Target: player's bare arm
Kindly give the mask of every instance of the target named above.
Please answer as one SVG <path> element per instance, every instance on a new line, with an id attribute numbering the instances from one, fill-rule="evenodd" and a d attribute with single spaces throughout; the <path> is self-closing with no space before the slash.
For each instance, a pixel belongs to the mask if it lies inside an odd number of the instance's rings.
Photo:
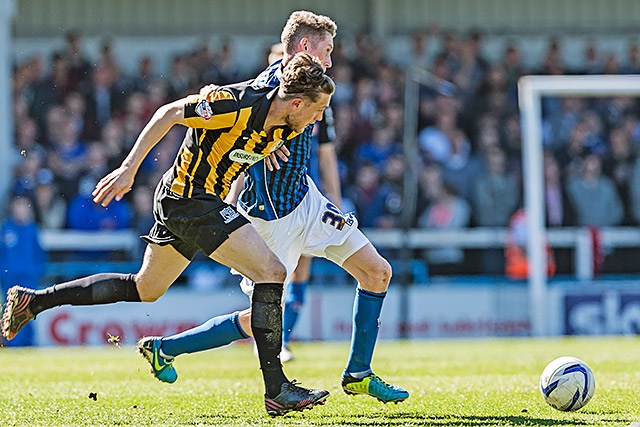
<path id="1" fill-rule="evenodd" d="M 140 134 L 131 150 L 119 168 L 111 172 L 100 180 L 92 193 L 94 202 L 106 207 L 113 199 L 120 201 L 126 193 L 132 189 L 137 172 L 144 159 L 153 148 L 175 124 L 184 124 L 184 108 L 185 98 L 160 107 Z"/>

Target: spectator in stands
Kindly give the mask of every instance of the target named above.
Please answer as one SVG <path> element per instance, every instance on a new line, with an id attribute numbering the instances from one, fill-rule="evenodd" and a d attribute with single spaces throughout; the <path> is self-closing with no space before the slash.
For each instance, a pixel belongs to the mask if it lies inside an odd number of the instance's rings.
<path id="1" fill-rule="evenodd" d="M 63 112 L 61 116 L 61 120 L 52 149 L 47 160 L 48 166 L 54 174 L 60 187 L 61 193 L 68 201 L 77 193 L 78 181 L 84 167 L 88 150 L 87 143 L 79 138 L 79 130 L 73 121 L 73 118 L 68 114 Z"/>
<path id="2" fill-rule="evenodd" d="M 564 187 L 560 168 L 557 161 L 551 152 L 546 151 L 544 157 L 544 190 L 546 223 L 547 227 L 560 227 L 574 224 L 574 217 L 571 205 L 568 201 L 566 192 Z"/>
<path id="3" fill-rule="evenodd" d="M 518 207 L 520 199 L 520 195 L 516 179 L 507 173 L 506 157 L 504 151 L 497 147 L 486 150 L 485 157 L 485 164 L 486 170 L 478 175 L 474 188 L 474 216 L 477 225 L 487 227 L 503 227 L 507 225 L 510 217 Z"/>
<path id="4" fill-rule="evenodd" d="M 380 119 L 380 107 L 376 98 L 377 91 L 376 84 L 376 80 L 372 77 L 359 75 L 356 82 L 354 99 L 351 104 L 354 106 L 355 118 L 354 135 L 356 139 L 356 143 L 359 144 L 371 138 L 373 130 Z"/>
<path id="5" fill-rule="evenodd" d="M 485 78 L 488 66 L 487 62 L 481 55 L 481 49 L 482 37 L 480 33 L 476 31 L 472 31 L 460 44 L 459 55 L 460 64 L 458 68 L 453 74 L 453 81 L 460 90 L 460 95 L 465 102 L 471 101 L 476 95 L 479 87 Z"/>
<path id="6" fill-rule="evenodd" d="M 516 178 L 507 173 L 506 156 L 503 150 L 499 148 L 491 148 L 486 151 L 485 160 L 486 170 L 477 177 L 474 188 L 473 196 L 473 215 L 476 226 L 487 227 L 505 227 L 520 203 L 520 194 Z M 481 269 L 484 274 L 501 274 L 504 270 L 504 256 L 502 251 L 498 249 L 485 249 L 482 253 Z"/>
<path id="7" fill-rule="evenodd" d="M 640 157 L 636 157 L 630 176 L 629 181 L 629 197 L 631 208 L 632 213 L 635 224 L 640 224 Z"/>
<path id="8" fill-rule="evenodd" d="M 81 170 L 81 181 L 91 181 L 94 185 L 105 175 L 110 171 L 108 162 L 109 160 L 104 144 L 100 142 L 95 142 L 88 144 L 86 158 Z"/>
<path id="9" fill-rule="evenodd" d="M 53 150 L 56 141 L 61 139 L 61 133 L 64 123 L 67 119 L 67 112 L 62 104 L 55 104 L 49 108 L 46 114 L 45 127 L 42 133 L 44 147 L 48 150 Z"/>
<path id="10" fill-rule="evenodd" d="M 69 203 L 67 214 L 67 228 L 72 229 L 89 231 L 126 229 L 132 227 L 132 213 L 127 200 L 114 201 L 106 208 L 93 202 L 92 192 L 96 183 L 95 180 L 87 179 L 81 181 L 78 193 Z"/>
<path id="11" fill-rule="evenodd" d="M 565 74 L 565 66 L 563 57 L 561 41 L 557 38 L 550 39 L 547 50 L 543 58 L 541 66 L 538 73 L 539 74 L 560 75 Z"/>
<path id="12" fill-rule="evenodd" d="M 623 120 L 622 125 L 629 133 L 631 136 L 633 147 L 636 152 L 640 146 L 640 115 L 628 114 Z"/>
<path id="13" fill-rule="evenodd" d="M 11 186 L 11 190 L 15 195 L 31 197 L 36 186 L 40 172 L 43 167 L 43 159 L 38 155 L 32 152 L 32 154 L 24 156 L 21 162 L 19 162 L 15 169 L 13 182 Z"/>
<path id="14" fill-rule="evenodd" d="M 613 52 L 609 52 L 606 57 L 603 68 L 602 74 L 609 74 L 611 75 L 616 74 L 620 74 L 620 67 L 617 55 Z"/>
<path id="15" fill-rule="evenodd" d="M 158 79 L 153 79 L 149 84 L 146 91 L 144 92 L 147 96 L 146 116 L 148 120 L 156 110 L 161 106 L 165 104 L 169 101 L 168 96 L 168 89 L 166 84 L 164 80 Z"/>
<path id="16" fill-rule="evenodd" d="M 427 163 L 433 161 L 445 165 L 453 166 L 463 161 L 469 155 L 471 148 L 470 142 L 464 133 L 457 125 L 456 112 L 452 109 L 447 110 L 441 110 L 437 112 L 435 125 L 427 127 L 420 131 L 418 138 L 420 148 Z"/>
<path id="17" fill-rule="evenodd" d="M 34 190 L 33 203 L 36 223 L 43 229 L 60 229 L 65 227 L 66 223 L 66 217 L 67 203 L 60 194 L 54 181 L 52 172 L 46 169 L 41 170 L 37 185 Z"/>
<path id="18" fill-rule="evenodd" d="M 372 163 L 381 170 L 388 158 L 395 154 L 400 152 L 402 148 L 399 142 L 394 139 L 395 133 L 393 128 L 383 125 L 379 125 L 374 131 L 371 139 L 363 143 L 359 146 L 355 156 L 355 160 L 356 164 L 361 164 L 367 162 Z"/>
<path id="19" fill-rule="evenodd" d="M 580 176 L 569 177 L 566 184 L 568 196 L 576 214 L 577 225 L 584 226 L 611 226 L 620 225 L 623 220 L 624 212 L 622 201 L 612 180 L 602 174 L 601 158 L 597 155 L 589 152 L 583 159 Z"/>
<path id="20" fill-rule="evenodd" d="M 41 279 L 44 273 L 46 257 L 39 241 L 39 231 L 35 222 L 31 201 L 25 197 L 14 197 L 10 202 L 8 219 L 3 222 L 1 228 L 0 255 L 0 277 L 2 281 L 2 289 L 5 293 L 9 288 L 17 284 L 24 284 L 36 289 L 41 288 Z M 32 325 L 20 339 L 8 342 L 3 345 L 18 346 L 27 346 L 33 344 L 33 327 Z"/>
<path id="21" fill-rule="evenodd" d="M 356 208 L 356 214 L 359 224 L 362 228 L 375 227 L 378 219 L 382 217 L 384 210 L 385 199 L 383 195 L 380 191 L 381 173 L 375 165 L 371 163 L 363 163 L 357 170 L 354 183 L 346 188 L 344 194 Z"/>
<path id="22" fill-rule="evenodd" d="M 478 113 L 491 114 L 499 118 L 503 118 L 512 112 L 517 110 L 517 102 L 515 98 L 509 97 L 507 76 L 504 68 L 499 64 L 488 67 L 477 87 L 477 93 L 472 102 L 467 103 L 476 116 Z"/>
<path id="23" fill-rule="evenodd" d="M 137 70 L 137 73 L 132 77 L 130 85 L 133 92 L 134 91 L 147 92 L 150 83 L 157 79 L 157 74 L 155 70 L 155 64 L 153 60 L 149 55 L 145 55 L 139 59 Z"/>
<path id="24" fill-rule="evenodd" d="M 395 141 L 402 142 L 404 137 L 404 106 L 399 100 L 385 105 L 382 112 L 384 125 L 390 127 L 393 131 L 393 138 Z"/>
<path id="25" fill-rule="evenodd" d="M 150 117 L 148 109 L 148 100 L 146 95 L 141 92 L 134 92 L 129 94 L 125 101 L 124 108 L 120 110 L 117 118 L 124 131 L 124 139 L 127 148 L 132 147 L 138 134 L 143 128 L 146 122 Z"/>
<path id="26" fill-rule="evenodd" d="M 581 63 L 577 71 L 577 74 L 600 74 L 603 72 L 604 64 L 601 57 L 596 41 L 592 39 L 587 41 L 584 47 L 583 56 Z"/>
<path id="27" fill-rule="evenodd" d="M 110 204 L 107 209 L 93 202 L 92 191 L 98 181 L 109 172 L 108 161 L 104 147 L 101 143 L 92 143 L 89 147 L 81 175 L 78 194 L 70 201 L 68 210 L 67 221 L 68 228 L 83 230 L 110 230 L 131 228 L 132 222 L 132 213 L 128 203 L 124 200 Z"/>
<path id="28" fill-rule="evenodd" d="M 338 106 L 349 102 L 353 99 L 354 93 L 353 77 L 351 67 L 346 63 L 339 65 L 334 65 L 331 70 L 330 73 L 336 84 L 336 92 L 332 100 L 332 106 Z"/>
<path id="29" fill-rule="evenodd" d="M 618 96 L 610 98 L 601 98 L 594 108 L 602 118 L 603 124 L 606 129 L 610 130 L 613 128 L 623 126 L 627 117 L 631 117 L 635 115 L 638 110 L 638 103 L 636 98 L 628 96 Z"/>
<path id="30" fill-rule="evenodd" d="M 120 66 L 114 54 L 113 45 L 110 39 L 104 39 L 100 47 L 100 56 L 97 62 L 97 66 L 105 67 L 118 83 L 122 81 L 122 71 Z"/>
<path id="31" fill-rule="evenodd" d="M 506 88 L 508 97 L 510 102 L 517 103 L 518 83 L 519 78 L 526 74 L 525 66 L 522 62 L 522 57 L 521 52 L 517 45 L 513 42 L 507 43 L 502 60 L 502 66 L 504 69 L 506 80 Z"/>
<path id="32" fill-rule="evenodd" d="M 82 89 L 82 93 L 86 100 L 86 125 L 88 134 L 94 139 L 98 138 L 100 129 L 110 120 L 122 105 L 124 101 L 124 95 L 118 86 L 116 81 L 117 77 L 109 66 L 99 65 L 93 68 L 92 77 Z"/>
<path id="33" fill-rule="evenodd" d="M 364 77 L 373 78 L 376 74 L 376 70 L 378 66 L 380 58 L 379 56 L 381 53 L 380 46 L 375 43 L 369 34 L 363 33 L 359 33 L 355 36 L 354 43 L 355 51 L 350 59 L 349 64 L 353 71 L 353 75 L 359 78 Z"/>
<path id="34" fill-rule="evenodd" d="M 420 180 L 420 186 L 422 194 L 428 205 L 418 218 L 417 224 L 418 228 L 429 230 L 458 230 L 469 226 L 471 211 L 469 204 L 463 199 L 457 196 L 454 188 L 444 183 L 439 165 L 433 164 L 423 169 Z M 465 257 L 464 252 L 461 248 L 450 246 L 440 246 L 442 247 L 426 249 L 423 253 L 429 267 L 430 274 L 459 274 L 464 271 L 463 265 Z"/>
<path id="35" fill-rule="evenodd" d="M 35 120 L 29 117 L 26 117 L 15 123 L 16 136 L 14 146 L 13 155 L 11 161 L 11 167 L 15 170 L 24 159 L 27 156 L 35 156 L 41 159 L 46 158 L 46 152 L 44 148 L 38 141 L 38 129 Z"/>
<path id="36" fill-rule="evenodd" d="M 418 127 L 422 129 L 428 126 L 432 126 L 436 121 L 436 115 L 443 107 L 448 111 L 452 108 L 456 111 L 459 109 L 457 105 L 460 101 L 454 97 L 458 94 L 458 89 L 456 85 L 450 82 L 452 78 L 445 57 L 441 55 L 434 62 L 433 68 L 432 72 L 434 76 L 434 85 L 430 85 L 426 87 L 421 87 L 420 92 Z"/>
<path id="37" fill-rule="evenodd" d="M 380 111 L 386 106 L 401 100 L 401 94 L 403 94 L 403 85 L 402 72 L 397 67 L 386 61 L 382 61 L 377 68 L 377 73 L 375 77 L 377 94 L 376 98 Z"/>
<path id="38" fill-rule="evenodd" d="M 544 145 L 555 150 L 560 150 L 571 140 L 572 134 L 585 113 L 587 107 L 586 102 L 583 98 L 567 96 L 569 97 L 555 98 L 553 102 L 557 102 L 559 107 L 558 111 L 543 111 L 545 125 L 549 128 L 545 139 L 544 137 Z M 553 101 L 549 99 L 548 103 Z"/>
<path id="39" fill-rule="evenodd" d="M 348 166 L 352 162 L 359 143 L 356 139 L 356 115 L 353 106 L 349 103 L 343 103 L 335 106 L 334 110 L 334 117 L 336 124 L 336 151 L 338 155 L 339 161 Z"/>
<path id="40" fill-rule="evenodd" d="M 113 169 L 119 165 L 126 154 L 128 147 L 124 137 L 124 130 L 120 122 L 117 120 L 112 119 L 103 126 L 101 133 L 100 143 L 103 147 L 108 160 L 108 168 Z"/>
<path id="41" fill-rule="evenodd" d="M 63 108 L 76 128 L 81 139 L 86 140 L 93 140 L 97 135 L 97 129 L 91 129 L 91 127 L 86 125 L 86 101 L 82 95 L 78 92 L 74 91 L 66 95 L 63 99 Z"/>
<path id="42" fill-rule="evenodd" d="M 460 42 L 458 36 L 453 31 L 444 32 L 442 39 L 442 45 L 440 50 L 436 55 L 436 63 L 441 60 L 446 69 L 446 74 L 449 76 L 454 76 L 458 71 L 461 66 L 460 51 Z"/>
<path id="43" fill-rule="evenodd" d="M 631 136 L 624 127 L 618 127 L 611 130 L 609 134 L 609 149 L 602 162 L 602 170 L 604 175 L 612 179 L 621 198 L 624 208 L 624 218 L 621 225 L 634 225 L 633 215 L 631 205 L 629 183 L 636 155 L 632 145 Z"/>
<path id="44" fill-rule="evenodd" d="M 428 69 L 432 63 L 431 54 L 429 51 L 429 45 L 430 33 L 423 31 L 415 31 L 411 37 L 411 52 L 408 63 L 404 66 L 412 66 L 424 69 Z"/>
<path id="45" fill-rule="evenodd" d="M 376 227 L 388 229 L 404 227 L 402 213 L 404 193 L 404 181 L 405 167 L 404 156 L 400 151 L 389 156 L 382 165 L 382 174 L 380 188 L 380 193 L 384 199 L 384 209 L 381 215 L 376 222 Z"/>
<path id="46" fill-rule="evenodd" d="M 82 85 L 91 74 L 92 66 L 90 61 L 83 51 L 82 44 L 82 35 L 77 32 L 68 32 L 65 38 L 65 47 L 61 53 L 61 57 L 63 57 L 68 68 L 69 80 L 69 89 L 75 90 L 81 87 Z"/>
<path id="47" fill-rule="evenodd" d="M 581 173 L 584 154 L 588 152 L 595 152 L 603 155 L 606 151 L 606 147 L 604 143 L 593 131 L 593 127 L 589 120 L 585 119 L 581 119 L 575 126 L 572 131 L 569 140 L 566 145 L 556 152 L 556 157 L 560 164 L 563 175 L 568 178 L 577 176 Z"/>
<path id="48" fill-rule="evenodd" d="M 640 74 L 640 46 L 637 41 L 634 41 L 629 44 L 627 52 L 627 57 L 625 65 L 622 67 L 621 72 L 623 74 Z"/>
<path id="49" fill-rule="evenodd" d="M 216 80 L 207 80 L 210 81 L 214 81 L 218 84 L 229 84 L 241 80 L 241 72 L 235 61 L 232 44 L 230 40 L 224 40 L 222 43 L 218 52 L 217 53 L 215 61 L 218 72 L 219 73 Z"/>
<path id="50" fill-rule="evenodd" d="M 59 52 L 52 55 L 52 65 L 50 73 L 45 77 L 34 81 L 31 96 L 29 97 L 30 107 L 30 115 L 38 122 L 40 129 L 44 129 L 49 130 L 48 125 L 48 117 L 49 109 L 54 105 L 62 103 L 64 96 L 72 90 L 73 85 L 69 73 L 67 61 Z M 47 140 L 43 143 L 47 144 L 51 140 Z M 48 132 L 43 135 L 49 136 Z"/>
<path id="51" fill-rule="evenodd" d="M 197 79 L 194 71 L 190 68 L 185 55 L 176 55 L 173 59 L 167 83 L 168 83 L 168 91 L 170 99 L 177 99 L 196 91 L 191 88 L 197 87 Z"/>
<path id="52" fill-rule="evenodd" d="M 504 148 L 510 165 L 514 164 L 514 162 L 521 163 L 522 161 L 522 135 L 520 121 L 520 117 L 517 112 L 513 112 L 500 123 L 501 125 L 499 128 L 501 143 L 500 145 Z"/>

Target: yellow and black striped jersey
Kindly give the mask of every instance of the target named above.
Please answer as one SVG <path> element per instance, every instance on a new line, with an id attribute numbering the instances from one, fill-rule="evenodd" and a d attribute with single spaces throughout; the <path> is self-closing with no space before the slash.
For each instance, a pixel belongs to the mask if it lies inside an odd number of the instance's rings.
<path id="1" fill-rule="evenodd" d="M 277 88 L 253 88 L 246 82 L 224 86 L 206 95 L 192 95 L 186 98 L 184 109 L 184 123 L 189 127 L 171 170 L 165 174 L 165 182 L 173 192 L 183 197 L 191 197 L 202 192 L 216 195 L 223 199 L 227 194 L 233 181 L 250 166 L 268 155 L 298 134 L 287 126 L 276 128 L 269 137 L 263 128 L 270 106 L 277 93 Z"/>

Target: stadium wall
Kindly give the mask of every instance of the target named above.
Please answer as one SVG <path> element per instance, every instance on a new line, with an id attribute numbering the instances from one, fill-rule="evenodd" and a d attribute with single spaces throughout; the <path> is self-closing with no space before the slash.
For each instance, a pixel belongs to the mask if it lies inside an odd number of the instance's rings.
<path id="1" fill-rule="evenodd" d="M 503 32 L 555 32 L 563 34 L 574 32 L 600 33 L 629 30 L 635 31 L 640 10 L 640 2 L 633 0 L 359 0 L 325 0 L 321 2 L 310 0 L 273 0 L 265 1 L 243 0 L 138 0 L 134 1 L 116 0 L 109 1 L 91 0 L 18 0 L 15 33 L 16 37 L 55 36 L 70 30 L 76 30 L 88 35 L 138 35 L 161 36 L 182 34 L 203 36 L 213 33 L 222 35 L 279 33 L 286 16 L 293 10 L 306 9 L 330 15 L 338 20 L 342 34 L 364 31 L 382 36 L 407 33 L 435 23 L 444 28 L 463 30 L 471 28 Z"/>
<path id="2" fill-rule="evenodd" d="M 528 313 L 528 297 L 525 283 L 483 282 L 476 279 L 452 284 L 413 287 L 405 290 L 398 287 L 390 289 L 382 312 L 380 339 L 397 339 L 402 336 L 412 339 L 489 337 L 494 336 L 522 337 L 532 334 Z M 249 300 L 237 289 L 205 293 L 180 290 L 171 291 L 153 304 L 120 303 L 111 305 L 89 307 L 65 306 L 40 313 L 34 325 L 36 345 L 107 345 L 110 336 L 118 336 L 122 344 L 134 344 L 139 337 L 146 335 L 165 335 L 172 334 L 202 323 L 213 316 L 246 308 Z M 633 281 L 594 281 L 585 286 L 585 282 L 552 282 L 548 299 L 551 335 L 640 334 L 640 292 Z M 350 339 L 353 296 L 354 288 L 319 288 L 311 287 L 294 338 L 301 340 L 345 341 Z M 402 300 L 409 301 L 407 323 L 402 322 Z"/>

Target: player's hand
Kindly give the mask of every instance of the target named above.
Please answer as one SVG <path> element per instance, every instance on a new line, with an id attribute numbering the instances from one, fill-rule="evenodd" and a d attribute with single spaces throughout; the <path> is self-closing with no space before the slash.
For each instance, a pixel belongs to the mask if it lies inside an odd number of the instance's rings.
<path id="1" fill-rule="evenodd" d="M 96 185 L 96 187 L 92 193 L 94 203 L 100 203 L 104 208 L 115 198 L 116 201 L 120 201 L 133 187 L 135 175 L 135 171 L 127 167 L 122 166 L 103 177 Z"/>
<path id="2" fill-rule="evenodd" d="M 284 145 L 283 145 L 265 158 L 265 162 L 267 167 L 269 171 L 273 171 L 274 169 L 278 170 L 281 168 L 279 163 L 278 158 L 285 162 L 288 162 L 288 157 L 290 153 L 289 149 Z"/>

